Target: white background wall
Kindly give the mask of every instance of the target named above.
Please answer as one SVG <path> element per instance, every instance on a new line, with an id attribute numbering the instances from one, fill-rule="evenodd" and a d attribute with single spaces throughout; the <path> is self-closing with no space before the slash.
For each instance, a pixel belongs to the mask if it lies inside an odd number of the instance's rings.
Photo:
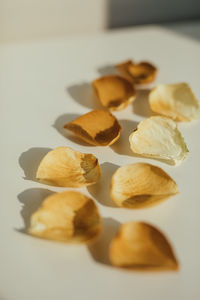
<path id="1" fill-rule="evenodd" d="M 104 29 L 106 25 L 106 0 L 0 0 L 0 41 L 8 41 L 26 39 L 67 34 L 87 32 L 92 32 Z"/>
<path id="2" fill-rule="evenodd" d="M 61 35 L 88 32 L 95 32 L 110 27 L 116 27 L 147 23 L 181 20 L 200 17 L 200 0 L 0 0 L 0 41 L 12 41 Z"/>

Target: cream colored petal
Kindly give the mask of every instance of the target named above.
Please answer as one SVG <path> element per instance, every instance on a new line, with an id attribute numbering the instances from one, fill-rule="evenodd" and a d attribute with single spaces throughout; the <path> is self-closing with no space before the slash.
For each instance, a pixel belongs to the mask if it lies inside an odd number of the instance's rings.
<path id="1" fill-rule="evenodd" d="M 41 206 L 31 217 L 29 232 L 32 235 L 45 239 L 53 240 L 61 242 L 77 242 L 75 243 L 88 242 L 95 238 L 100 234 L 102 225 L 101 218 L 99 214 L 98 209 L 93 200 L 78 192 L 70 191 L 60 193 L 56 193 L 46 198 Z"/>
<path id="2" fill-rule="evenodd" d="M 107 111 L 103 110 L 94 110 L 90 112 L 83 115 L 71 122 L 65 125 L 64 128 L 70 130 L 77 136 L 81 139 L 90 144 L 98 146 L 106 146 L 111 145 L 120 138 L 121 127 L 117 120 L 112 114 Z"/>
<path id="3" fill-rule="evenodd" d="M 117 171 L 113 174 L 111 182 L 111 197 L 117 206 L 128 208 L 133 208 L 133 209 L 149 207 L 157 204 L 161 202 L 178 193 L 178 189 L 176 184 L 171 177 L 160 168 L 150 164 L 142 163 L 137 163 L 124 166 L 117 169 Z"/>
<path id="4" fill-rule="evenodd" d="M 148 62 L 142 61 L 144 62 L 137 63 L 137 64 L 130 60 L 128 60 L 116 66 L 123 76 L 132 83 L 139 84 L 146 84 L 150 83 L 154 81 L 157 75 L 157 68 L 152 64 Z"/>
<path id="5" fill-rule="evenodd" d="M 172 120 L 165 117 L 156 116 L 143 120 L 145 121 L 140 122 L 136 130 L 132 132 L 129 138 L 131 148 L 133 152 L 138 154 L 142 156 L 156 158 L 165 160 L 173 164 L 177 165 L 181 163 L 187 156 L 189 152 L 182 136 L 177 127 L 176 123 Z"/>
<path id="6" fill-rule="evenodd" d="M 51 185 L 65 187 L 80 187 L 93 184 L 99 180 L 101 172 L 98 160 L 95 156 L 91 154 L 87 154 L 76 151 L 68 147 L 59 147 L 47 153 L 45 157 L 42 160 L 39 166 L 37 171 L 36 178 L 40 181 Z"/>
<path id="7" fill-rule="evenodd" d="M 135 100 L 136 92 L 133 86 L 130 82 L 123 78 L 119 76 L 115 75 L 107 75 L 109 76 L 104 76 L 99 78 L 92 82 L 95 89 L 97 95 L 102 105 L 110 110 L 122 110 Z"/>
<path id="8" fill-rule="evenodd" d="M 199 117 L 199 104 L 189 85 L 186 83 L 178 83 L 176 84 L 168 84 L 170 85 L 161 84 L 152 90 L 149 96 L 149 101 L 151 109 L 155 112 L 159 114 L 167 116 L 177 121 L 190 121 Z"/>
<path id="9" fill-rule="evenodd" d="M 140 222 L 130 222 L 122 225 L 118 233 L 111 242 L 110 246 L 109 255 L 111 263 L 115 266 L 125 268 L 136 270 L 141 270 L 145 271 L 150 270 L 178 270 L 178 263 L 171 246 L 164 235 L 160 231 L 154 227 L 146 223 Z"/>

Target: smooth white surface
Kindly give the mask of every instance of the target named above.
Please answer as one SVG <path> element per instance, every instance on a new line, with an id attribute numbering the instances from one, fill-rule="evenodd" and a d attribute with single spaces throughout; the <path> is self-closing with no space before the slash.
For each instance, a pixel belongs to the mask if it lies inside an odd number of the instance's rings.
<path id="1" fill-rule="evenodd" d="M 85 91 L 88 83 L 100 75 L 99 71 L 112 70 L 104 67 L 129 58 L 137 60 L 145 59 L 153 62 L 159 67 L 158 82 L 168 83 L 185 81 L 190 84 L 198 99 L 200 99 L 199 81 L 200 59 L 200 44 L 157 28 L 153 27 L 111 33 L 90 37 L 56 39 L 43 42 L 0 46 L 0 98 L 1 103 L 0 116 L 1 150 L 0 163 L 1 167 L 0 252 L 0 300 L 38 300 L 42 299 L 55 300 L 73 299 L 98 300 L 106 299 L 113 300 L 129 299 L 146 300 L 191 299 L 196 300 L 200 298 L 199 276 L 200 230 L 200 191 L 199 187 L 200 147 L 199 139 L 200 125 L 199 121 L 179 125 L 190 151 L 189 158 L 178 167 L 170 166 L 159 161 L 134 157 L 129 150 L 128 133 L 135 128 L 135 123 L 150 115 L 140 99 L 123 111 L 115 113 L 124 128 L 120 141 L 111 147 L 102 148 L 80 145 L 68 135 L 64 137 L 55 127 L 71 120 L 73 116 L 82 114 L 97 106 L 90 98 L 90 92 Z M 98 205 L 106 224 L 104 235 L 98 248 L 90 251 L 84 246 L 74 246 L 44 241 L 19 232 L 25 226 L 21 214 L 28 216 L 48 192 L 45 190 L 60 191 L 64 189 L 46 186 L 31 180 L 25 180 L 24 176 L 32 177 L 39 161 L 46 148 L 53 148 L 65 145 L 84 152 L 90 152 L 98 157 L 103 169 L 102 181 L 96 186 L 81 191 L 93 197 Z M 101 254 L 96 253 L 100 249 L 105 252 L 104 245 L 114 233 L 117 222 L 125 222 L 131 220 L 143 220 L 158 226 L 168 237 L 174 247 L 181 266 L 179 273 L 141 273 L 119 270 L 97 261 L 102 259 Z M 180 194 L 155 207 L 143 210 L 128 210 L 112 207 L 108 192 L 110 177 L 116 166 L 137 162 L 144 161 L 160 166 L 172 176 L 179 185 Z M 96 261 L 92 256 L 99 257 Z"/>

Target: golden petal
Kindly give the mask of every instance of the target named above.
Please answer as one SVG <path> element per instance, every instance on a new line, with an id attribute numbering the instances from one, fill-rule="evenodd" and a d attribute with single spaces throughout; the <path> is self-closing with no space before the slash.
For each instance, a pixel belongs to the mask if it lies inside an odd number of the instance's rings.
<path id="1" fill-rule="evenodd" d="M 90 112 L 83 115 L 71 122 L 65 125 L 64 128 L 70 130 L 81 139 L 90 144 L 98 146 L 106 146 L 111 145 L 120 138 L 121 127 L 117 120 L 112 114 L 107 111 L 103 110 L 94 110 Z"/>
<path id="2" fill-rule="evenodd" d="M 92 82 L 95 89 L 97 95 L 102 105 L 110 110 L 122 110 L 135 100 L 136 94 L 136 92 L 133 86 L 130 82 L 123 78 L 119 76 L 115 75 L 107 75 L 109 76 L 104 76 L 99 78 Z"/>
<path id="3" fill-rule="evenodd" d="M 102 225 L 101 218 L 98 209 L 93 200 L 78 192 L 72 191 L 67 191 L 60 193 L 56 193 L 46 198 L 41 206 L 31 217 L 30 227 L 28 231 L 32 235 L 45 239 L 53 240 L 63 242 L 87 243 L 95 238 L 100 234 Z"/>
<path id="4" fill-rule="evenodd" d="M 129 68 L 132 64 L 133 66 L 133 64 L 132 60 L 128 60 L 126 61 L 121 63 L 117 65 L 116 66 L 116 67 L 123 77 L 124 77 L 130 82 L 133 84 L 135 83 L 135 81 L 131 74 L 130 75 Z"/>
<path id="5" fill-rule="evenodd" d="M 42 160 L 39 166 L 37 171 L 36 178 L 40 181 L 51 185 L 63 187 L 80 187 L 93 184 L 99 180 L 101 172 L 98 160 L 95 156 L 91 154 L 87 154 L 76 151 L 68 147 L 59 147 L 49 152 L 48 152 Z"/>
<path id="6" fill-rule="evenodd" d="M 155 80 L 157 73 L 157 69 L 153 64 L 144 61 L 136 64 L 130 60 L 129 60 L 115 66 L 117 67 L 117 68 L 125 78 L 127 78 L 131 83 L 140 84 L 146 84 L 151 83 Z"/>
<path id="7" fill-rule="evenodd" d="M 169 85 L 161 84 L 159 85 L 150 92 L 149 99 L 150 106 L 153 111 L 159 114 L 164 115 L 173 119 L 176 121 L 190 121 L 199 117 L 199 104 L 189 85 L 186 83 L 179 83 L 175 84 L 167 84 Z"/>
<path id="8" fill-rule="evenodd" d="M 174 180 L 166 173 L 160 168 L 146 163 L 135 163 L 118 168 L 112 177 L 111 184 L 111 197 L 117 206 L 134 209 L 141 208 L 149 207 L 157 204 L 161 202 L 178 193 L 178 189 L 176 184 Z"/>
<path id="9" fill-rule="evenodd" d="M 172 120 L 166 117 L 154 116 L 140 122 L 136 130 L 132 132 L 129 138 L 131 150 L 136 153 L 142 156 L 156 158 L 165 160 L 172 164 L 177 165 L 181 163 L 187 156 L 189 152 L 182 136 L 177 127 L 176 123 Z"/>
<path id="10" fill-rule="evenodd" d="M 118 233 L 115 238 L 111 241 L 109 253 L 110 261 L 114 266 L 136 270 L 177 270 L 179 266 L 171 246 L 164 235 L 159 230 L 152 226 L 146 223 L 140 222 L 129 222 L 122 225 Z"/>

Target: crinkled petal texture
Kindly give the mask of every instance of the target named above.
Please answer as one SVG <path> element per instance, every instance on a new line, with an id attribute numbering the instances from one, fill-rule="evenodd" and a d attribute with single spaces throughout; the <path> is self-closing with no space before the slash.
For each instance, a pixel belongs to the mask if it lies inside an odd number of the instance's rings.
<path id="1" fill-rule="evenodd" d="M 140 222 L 128 222 L 130 223 L 123 224 L 115 238 L 111 241 L 109 253 L 110 261 L 114 266 L 136 270 L 178 270 L 178 263 L 176 258 L 173 252 L 172 248 L 164 235 L 158 230 L 154 227 L 146 223 Z"/>
<path id="2" fill-rule="evenodd" d="M 123 76 L 132 83 L 139 84 L 147 84 L 151 83 L 155 80 L 157 73 L 157 68 L 152 64 L 148 62 L 141 62 L 137 64 L 130 60 L 128 60 L 116 66 Z"/>
<path id="3" fill-rule="evenodd" d="M 72 191 L 67 191 L 60 193 L 56 193 L 46 198 L 41 206 L 31 217 L 29 232 L 30 234 L 41 238 L 63 242 L 76 242 L 74 243 L 88 242 L 94 239 L 100 234 L 102 225 L 101 218 L 98 209 L 93 200 L 78 192 Z"/>
<path id="4" fill-rule="evenodd" d="M 88 143 L 92 145 L 99 146 L 106 146 L 111 145 L 120 138 L 121 127 L 117 120 L 110 112 L 103 110 L 94 110 L 90 112 L 83 115 L 71 122 L 63 127 L 73 132 L 77 136 L 81 139 Z"/>
<path id="5" fill-rule="evenodd" d="M 42 160 L 39 166 L 37 171 L 36 178 L 40 181 L 47 184 L 56 186 L 65 187 L 80 187 L 89 185 L 94 184 L 99 180 L 101 172 L 98 160 L 95 156 L 91 154 L 87 154 L 76 151 L 68 147 L 59 147 L 47 153 L 45 157 Z"/>
<path id="6" fill-rule="evenodd" d="M 104 76 L 99 78 L 92 82 L 95 89 L 97 95 L 102 105 L 110 110 L 122 110 L 135 100 L 136 92 L 132 84 L 127 80 L 119 76 L 115 75 L 111 75 L 107 76 Z"/>
<path id="7" fill-rule="evenodd" d="M 137 164 L 132 164 L 121 167 L 115 172 L 112 178 L 111 185 L 111 197 L 117 206 L 134 209 L 143 208 L 155 205 L 178 193 L 178 189 L 176 184 L 174 180 L 166 173 L 160 168 L 150 164 L 142 163 L 135 163 Z"/>
<path id="8" fill-rule="evenodd" d="M 172 120 L 166 117 L 155 116 L 144 120 L 145 121 L 140 122 L 136 130 L 132 132 L 129 138 L 131 150 L 135 153 L 147 157 L 162 159 L 171 164 L 177 165 L 181 163 L 187 156 L 189 152 L 182 136 L 177 127 L 176 123 Z"/>
<path id="9" fill-rule="evenodd" d="M 149 96 L 149 101 L 151 109 L 155 112 L 159 114 L 167 116 L 177 121 L 190 121 L 199 117 L 199 104 L 189 85 L 186 83 L 178 83 L 176 84 L 168 84 L 170 85 L 161 84 L 152 90 Z"/>

